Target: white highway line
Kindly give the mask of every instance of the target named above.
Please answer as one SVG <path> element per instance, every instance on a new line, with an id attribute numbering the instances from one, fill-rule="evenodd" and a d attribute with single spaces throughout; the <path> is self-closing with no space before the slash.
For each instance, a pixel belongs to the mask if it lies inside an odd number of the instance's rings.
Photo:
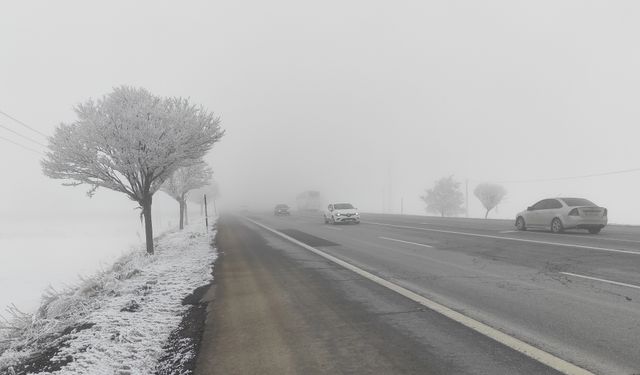
<path id="1" fill-rule="evenodd" d="M 640 286 L 631 284 L 624 283 L 593 277 L 582 275 L 566 272 L 559 272 L 562 274 L 576 277 L 581 278 L 598 281 L 611 284 L 628 287 L 638 289 L 640 289 Z"/>
<path id="2" fill-rule="evenodd" d="M 329 254 L 301 242 L 287 235 L 246 217 L 245 219 L 260 227 L 277 235 L 347 269 L 412 300 L 436 312 L 502 344 L 558 371 L 568 375 L 595 375 L 589 371 L 535 347 L 527 343 L 458 312 L 398 285 L 364 270 Z"/>
<path id="3" fill-rule="evenodd" d="M 420 243 L 411 242 L 402 240 L 385 237 L 378 237 L 381 239 L 392 241 L 409 244 L 430 248 L 433 248 L 433 246 Z"/>
<path id="4" fill-rule="evenodd" d="M 636 243 L 640 243 L 640 241 L 618 238 L 602 237 L 602 235 L 596 236 L 592 235 L 570 234 L 559 234 L 557 233 L 552 236 L 562 236 L 565 238 L 587 238 L 592 240 L 609 241 L 621 242 Z M 531 234 L 540 235 L 548 235 L 550 232 L 534 231 L 519 231 L 515 230 L 509 232 L 514 232 Z M 508 233 L 506 231 L 499 233 Z"/>
<path id="5" fill-rule="evenodd" d="M 541 241 L 507 237 L 501 236 L 487 235 L 472 233 L 426 228 L 407 226 L 365 221 L 363 223 L 399 228 L 420 230 L 425 231 L 444 233 L 476 237 L 488 238 L 513 241 L 549 245 L 555 246 L 577 248 L 610 252 L 623 253 L 627 254 L 640 255 L 640 252 L 625 250 L 607 248 L 564 243 L 560 243 Z"/>
<path id="6" fill-rule="evenodd" d="M 499 233 L 503 234 L 508 233 L 513 233 L 518 231 L 515 230 L 509 230 L 505 231 L 500 231 Z"/>

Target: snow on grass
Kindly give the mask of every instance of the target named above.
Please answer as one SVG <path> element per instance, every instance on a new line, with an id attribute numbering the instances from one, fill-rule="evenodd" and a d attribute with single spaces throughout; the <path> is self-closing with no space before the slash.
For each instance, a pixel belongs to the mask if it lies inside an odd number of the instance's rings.
<path id="1" fill-rule="evenodd" d="M 139 252 L 124 256 L 110 269 L 80 283 L 75 287 L 61 292 L 51 291 L 46 294 L 38 311 L 33 315 L 23 314 L 18 311 L 9 311 L 13 317 L 0 326 L 0 371 L 51 346 L 52 341 L 65 340 L 64 345 L 59 345 L 56 353 L 51 362 L 58 362 L 61 368 L 40 374 L 148 374 L 153 373 L 170 333 L 177 328 L 188 308 L 182 304 L 182 300 L 197 288 L 208 283 L 212 279 L 211 266 L 217 255 L 210 244 L 214 234 L 205 234 L 202 225 L 188 227 L 180 232 L 170 233 L 157 240 L 156 254 L 151 257 Z"/>

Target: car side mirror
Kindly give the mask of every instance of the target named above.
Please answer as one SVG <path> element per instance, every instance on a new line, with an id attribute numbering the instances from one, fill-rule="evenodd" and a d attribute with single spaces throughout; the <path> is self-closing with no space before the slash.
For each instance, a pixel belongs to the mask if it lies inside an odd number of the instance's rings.
<path id="1" fill-rule="evenodd" d="M 527 207 L 527 211 L 533 211 L 533 207 L 532 206 L 528 206 L 530 207 Z"/>

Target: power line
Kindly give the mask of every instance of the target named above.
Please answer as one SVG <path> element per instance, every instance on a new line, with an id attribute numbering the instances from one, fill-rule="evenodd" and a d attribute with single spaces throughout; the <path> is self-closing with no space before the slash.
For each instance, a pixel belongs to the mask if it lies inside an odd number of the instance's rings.
<path id="1" fill-rule="evenodd" d="M 2 128 L 20 137 L 30 141 L 41 146 L 46 148 L 47 146 L 39 142 L 12 129 L 8 127 L 1 124 L 0 123 L 0 128 Z"/>
<path id="2" fill-rule="evenodd" d="M 46 138 L 48 138 L 49 137 L 45 134 L 37 130 L 21 121 L 4 112 L 1 110 L 0 109 L 0 114 L 4 115 L 5 116 L 19 124 L 36 133 Z"/>
<path id="3" fill-rule="evenodd" d="M 498 183 L 524 183 L 543 182 L 547 182 L 567 180 L 587 178 L 619 174 L 622 174 L 635 172 L 639 172 L 640 168 L 632 168 L 623 170 L 613 171 L 598 173 L 583 175 L 563 177 L 551 178 L 547 178 L 524 180 L 501 181 Z"/>
<path id="4" fill-rule="evenodd" d="M 0 136 L 0 139 L 13 144 L 27 150 L 38 154 L 42 156 L 45 156 L 45 154 L 41 152 L 28 147 L 9 139 L 2 136 Z"/>

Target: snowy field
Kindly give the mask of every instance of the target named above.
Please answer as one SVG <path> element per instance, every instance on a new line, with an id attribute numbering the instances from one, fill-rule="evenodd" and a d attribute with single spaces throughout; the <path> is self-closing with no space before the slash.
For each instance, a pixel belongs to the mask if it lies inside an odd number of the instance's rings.
<path id="1" fill-rule="evenodd" d="M 48 296 L 34 316 L 24 320 L 26 328 L 18 337 L 13 339 L 14 344 L 0 356 L 0 369 L 34 353 L 39 353 L 51 340 L 51 335 L 73 327 L 84 326 L 73 332 L 51 362 L 63 362 L 61 368 L 50 373 L 63 374 L 143 374 L 154 373 L 165 344 L 171 332 L 177 328 L 187 307 L 181 301 L 198 287 L 205 285 L 212 279 L 211 266 L 217 255 L 210 244 L 216 232 L 207 233 L 199 223 L 188 227 L 183 231 L 171 231 L 157 240 L 155 256 L 147 256 L 141 251 L 130 253 L 121 257 L 112 265 L 59 294 Z M 105 257 L 114 256 L 107 251 Z"/>
<path id="2" fill-rule="evenodd" d="M 0 316 L 4 313 L 5 307 L 13 303 L 20 309 L 28 312 L 37 308 L 42 294 L 49 286 L 60 289 L 78 282 L 81 276 L 88 276 L 105 267 L 110 267 L 119 256 L 141 246 L 144 238 L 144 231 L 134 211 L 121 215 L 99 216 L 74 219 L 39 219 L 38 218 L 10 220 L 0 217 Z M 165 217 L 158 215 L 154 222 L 156 235 L 175 226 L 176 219 L 172 221 Z"/>
<path id="3" fill-rule="evenodd" d="M 57 289 L 79 281 L 79 276 L 86 276 L 111 263 L 119 256 L 140 244 L 140 224 L 135 222 L 135 216 L 132 221 L 117 217 L 112 219 L 67 221 L 63 222 L 54 220 L 46 221 L 35 220 L 12 222 L 0 222 L 0 246 L 2 257 L 0 265 L 0 305 L 2 309 L 12 303 L 22 310 L 31 311 L 37 307 L 42 292 L 50 285 Z"/>

